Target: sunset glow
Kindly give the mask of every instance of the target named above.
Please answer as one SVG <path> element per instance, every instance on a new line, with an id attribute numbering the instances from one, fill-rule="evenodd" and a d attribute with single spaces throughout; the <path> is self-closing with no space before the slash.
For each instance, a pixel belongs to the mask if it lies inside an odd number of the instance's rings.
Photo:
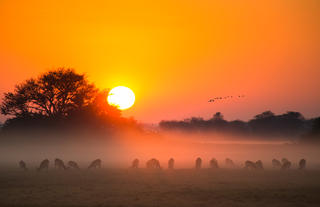
<path id="1" fill-rule="evenodd" d="M 125 110 L 129 108 L 134 104 L 135 100 L 135 96 L 132 90 L 126 87 L 122 86 L 118 86 L 110 90 L 109 94 L 107 99 L 109 104 L 112 105 L 116 106 L 117 108 L 121 110 Z"/>
<path id="2" fill-rule="evenodd" d="M 118 207 L 123 206 L 207 207 L 240 206 L 320 206 L 320 31 L 320 0 L 120 0 L 79 0 L 0 0 L 0 207 L 23 206 L 51 207 L 62 206 L 68 207 L 75 206 L 89 207 L 100 206 Z"/>
<path id="3" fill-rule="evenodd" d="M 299 111 L 308 117 L 319 116 L 320 96 L 316 96 L 320 87 L 319 76 L 320 33 L 319 18 L 320 1 L 314 0 L 210 1 L 176 1 L 166 0 L 154 2 L 141 0 L 135 1 L 57 1 L 49 3 L 37 0 L 23 1 L 18 2 L 5 0 L 0 2 L 0 57 L 1 83 L 0 94 L 13 89 L 15 84 L 53 68 L 62 67 L 71 67 L 80 73 L 85 73 L 91 82 L 101 89 L 112 88 L 121 85 L 130 85 L 136 96 L 135 110 L 127 110 L 122 113 L 127 117 L 132 116 L 143 123 L 157 123 L 164 119 L 180 119 L 196 116 L 210 117 L 217 111 L 222 111 L 227 119 L 250 119 L 256 114 L 268 110 L 278 113 L 284 113 L 288 110 Z M 224 96 L 245 94 L 245 99 L 223 101 L 210 104 L 206 101 L 214 96 Z"/>

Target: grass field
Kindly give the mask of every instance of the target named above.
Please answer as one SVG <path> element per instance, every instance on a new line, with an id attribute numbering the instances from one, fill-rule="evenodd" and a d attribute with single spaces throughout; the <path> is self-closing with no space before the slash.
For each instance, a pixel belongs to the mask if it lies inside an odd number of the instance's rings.
<path id="1" fill-rule="evenodd" d="M 207 206 L 280 206 L 320 206 L 320 171 L 315 170 L 307 171 L 290 170 L 286 171 L 267 170 L 261 171 L 247 171 L 243 169 L 221 169 L 217 170 L 203 169 L 198 171 L 190 169 L 180 169 L 173 171 L 162 170 L 154 171 L 143 169 L 134 170 L 122 169 L 105 169 L 90 171 L 85 170 L 77 171 L 59 171 L 52 169 L 47 172 L 38 173 L 33 170 L 26 172 L 10 169 L 1 169 L 0 174 L 0 207 L 28 206 L 32 207 L 41 206 L 55 206 L 59 207 L 74 206 L 113 206 L 117 207 L 128 206 L 192 206 L 196 207 Z"/>

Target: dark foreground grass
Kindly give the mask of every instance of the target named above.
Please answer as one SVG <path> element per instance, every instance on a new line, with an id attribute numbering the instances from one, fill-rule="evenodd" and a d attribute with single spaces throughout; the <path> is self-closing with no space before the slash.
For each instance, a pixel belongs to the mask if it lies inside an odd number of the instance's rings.
<path id="1" fill-rule="evenodd" d="M 234 170 L 221 169 L 216 171 L 207 169 L 196 171 L 191 169 L 170 171 L 165 170 L 157 171 L 151 171 L 144 169 L 135 170 L 115 169 L 105 169 L 90 171 L 85 170 L 79 171 L 58 171 L 51 169 L 48 173 L 44 172 L 38 173 L 34 171 L 22 172 L 17 170 L 1 169 L 0 174 L 0 206 L 20 207 L 25 206 L 29 207 L 46 206 L 68 207 L 73 206 L 113 206 L 117 207 L 132 206 L 170 206 L 178 207 L 183 206 L 192 206 L 196 207 L 207 206 L 224 206 L 228 207 L 235 206 L 277 206 L 281 207 L 292 206 L 320 206 L 320 171 L 301 171 L 295 170 L 283 171 L 267 170 L 258 172 L 248 171 L 242 169 Z"/>

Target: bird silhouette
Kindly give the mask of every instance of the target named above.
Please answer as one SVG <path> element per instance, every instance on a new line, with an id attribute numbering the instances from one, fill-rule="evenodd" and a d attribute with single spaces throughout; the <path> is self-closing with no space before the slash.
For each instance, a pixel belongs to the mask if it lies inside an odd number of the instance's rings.
<path id="1" fill-rule="evenodd" d="M 216 100 L 228 99 L 232 98 L 230 99 L 237 98 L 243 98 L 246 96 L 244 95 L 239 95 L 235 96 L 228 96 L 218 97 L 214 97 L 208 100 L 210 101 L 207 102 L 214 102 Z"/>

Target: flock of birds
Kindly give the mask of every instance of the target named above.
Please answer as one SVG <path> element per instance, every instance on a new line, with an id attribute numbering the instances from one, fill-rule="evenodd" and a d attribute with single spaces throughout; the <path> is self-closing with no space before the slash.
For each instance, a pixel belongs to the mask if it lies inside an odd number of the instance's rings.
<path id="1" fill-rule="evenodd" d="M 207 101 L 210 102 L 215 102 L 217 100 L 229 99 L 236 98 L 243 98 L 246 96 L 244 95 L 239 95 L 237 96 L 231 96 L 217 97 L 212 98 Z"/>
<path id="2" fill-rule="evenodd" d="M 54 167 L 57 169 L 61 169 L 65 170 L 70 169 L 75 169 L 79 170 L 80 168 L 78 164 L 74 161 L 69 161 L 66 166 L 63 160 L 57 158 L 54 162 Z M 280 161 L 273 158 L 272 163 L 273 168 L 276 168 L 286 170 L 291 167 L 291 163 L 288 159 L 284 158 Z M 244 164 L 244 169 L 256 170 L 260 170 L 264 169 L 263 162 L 259 160 L 255 162 L 248 160 Z M 146 168 L 151 169 L 161 169 L 159 160 L 152 158 L 146 162 Z M 46 159 L 42 161 L 37 169 L 37 171 L 49 170 L 49 166 L 50 160 Z M 88 169 L 92 169 L 101 168 L 102 163 L 101 159 L 97 159 L 92 161 L 88 167 Z M 219 167 L 218 161 L 213 157 L 209 162 L 209 166 L 214 169 L 218 169 Z M 226 158 L 225 163 L 228 168 L 235 168 L 236 166 L 232 159 Z M 202 160 L 199 156 L 195 161 L 195 169 L 201 169 L 202 165 Z M 299 164 L 298 169 L 302 170 L 306 168 L 306 159 L 301 159 L 298 164 Z M 171 157 L 168 161 L 168 169 L 174 169 L 175 160 Z M 140 163 L 139 159 L 134 159 L 132 162 L 131 168 L 139 168 L 139 163 Z M 22 159 L 19 163 L 19 167 L 24 170 L 28 170 L 26 163 Z"/>

